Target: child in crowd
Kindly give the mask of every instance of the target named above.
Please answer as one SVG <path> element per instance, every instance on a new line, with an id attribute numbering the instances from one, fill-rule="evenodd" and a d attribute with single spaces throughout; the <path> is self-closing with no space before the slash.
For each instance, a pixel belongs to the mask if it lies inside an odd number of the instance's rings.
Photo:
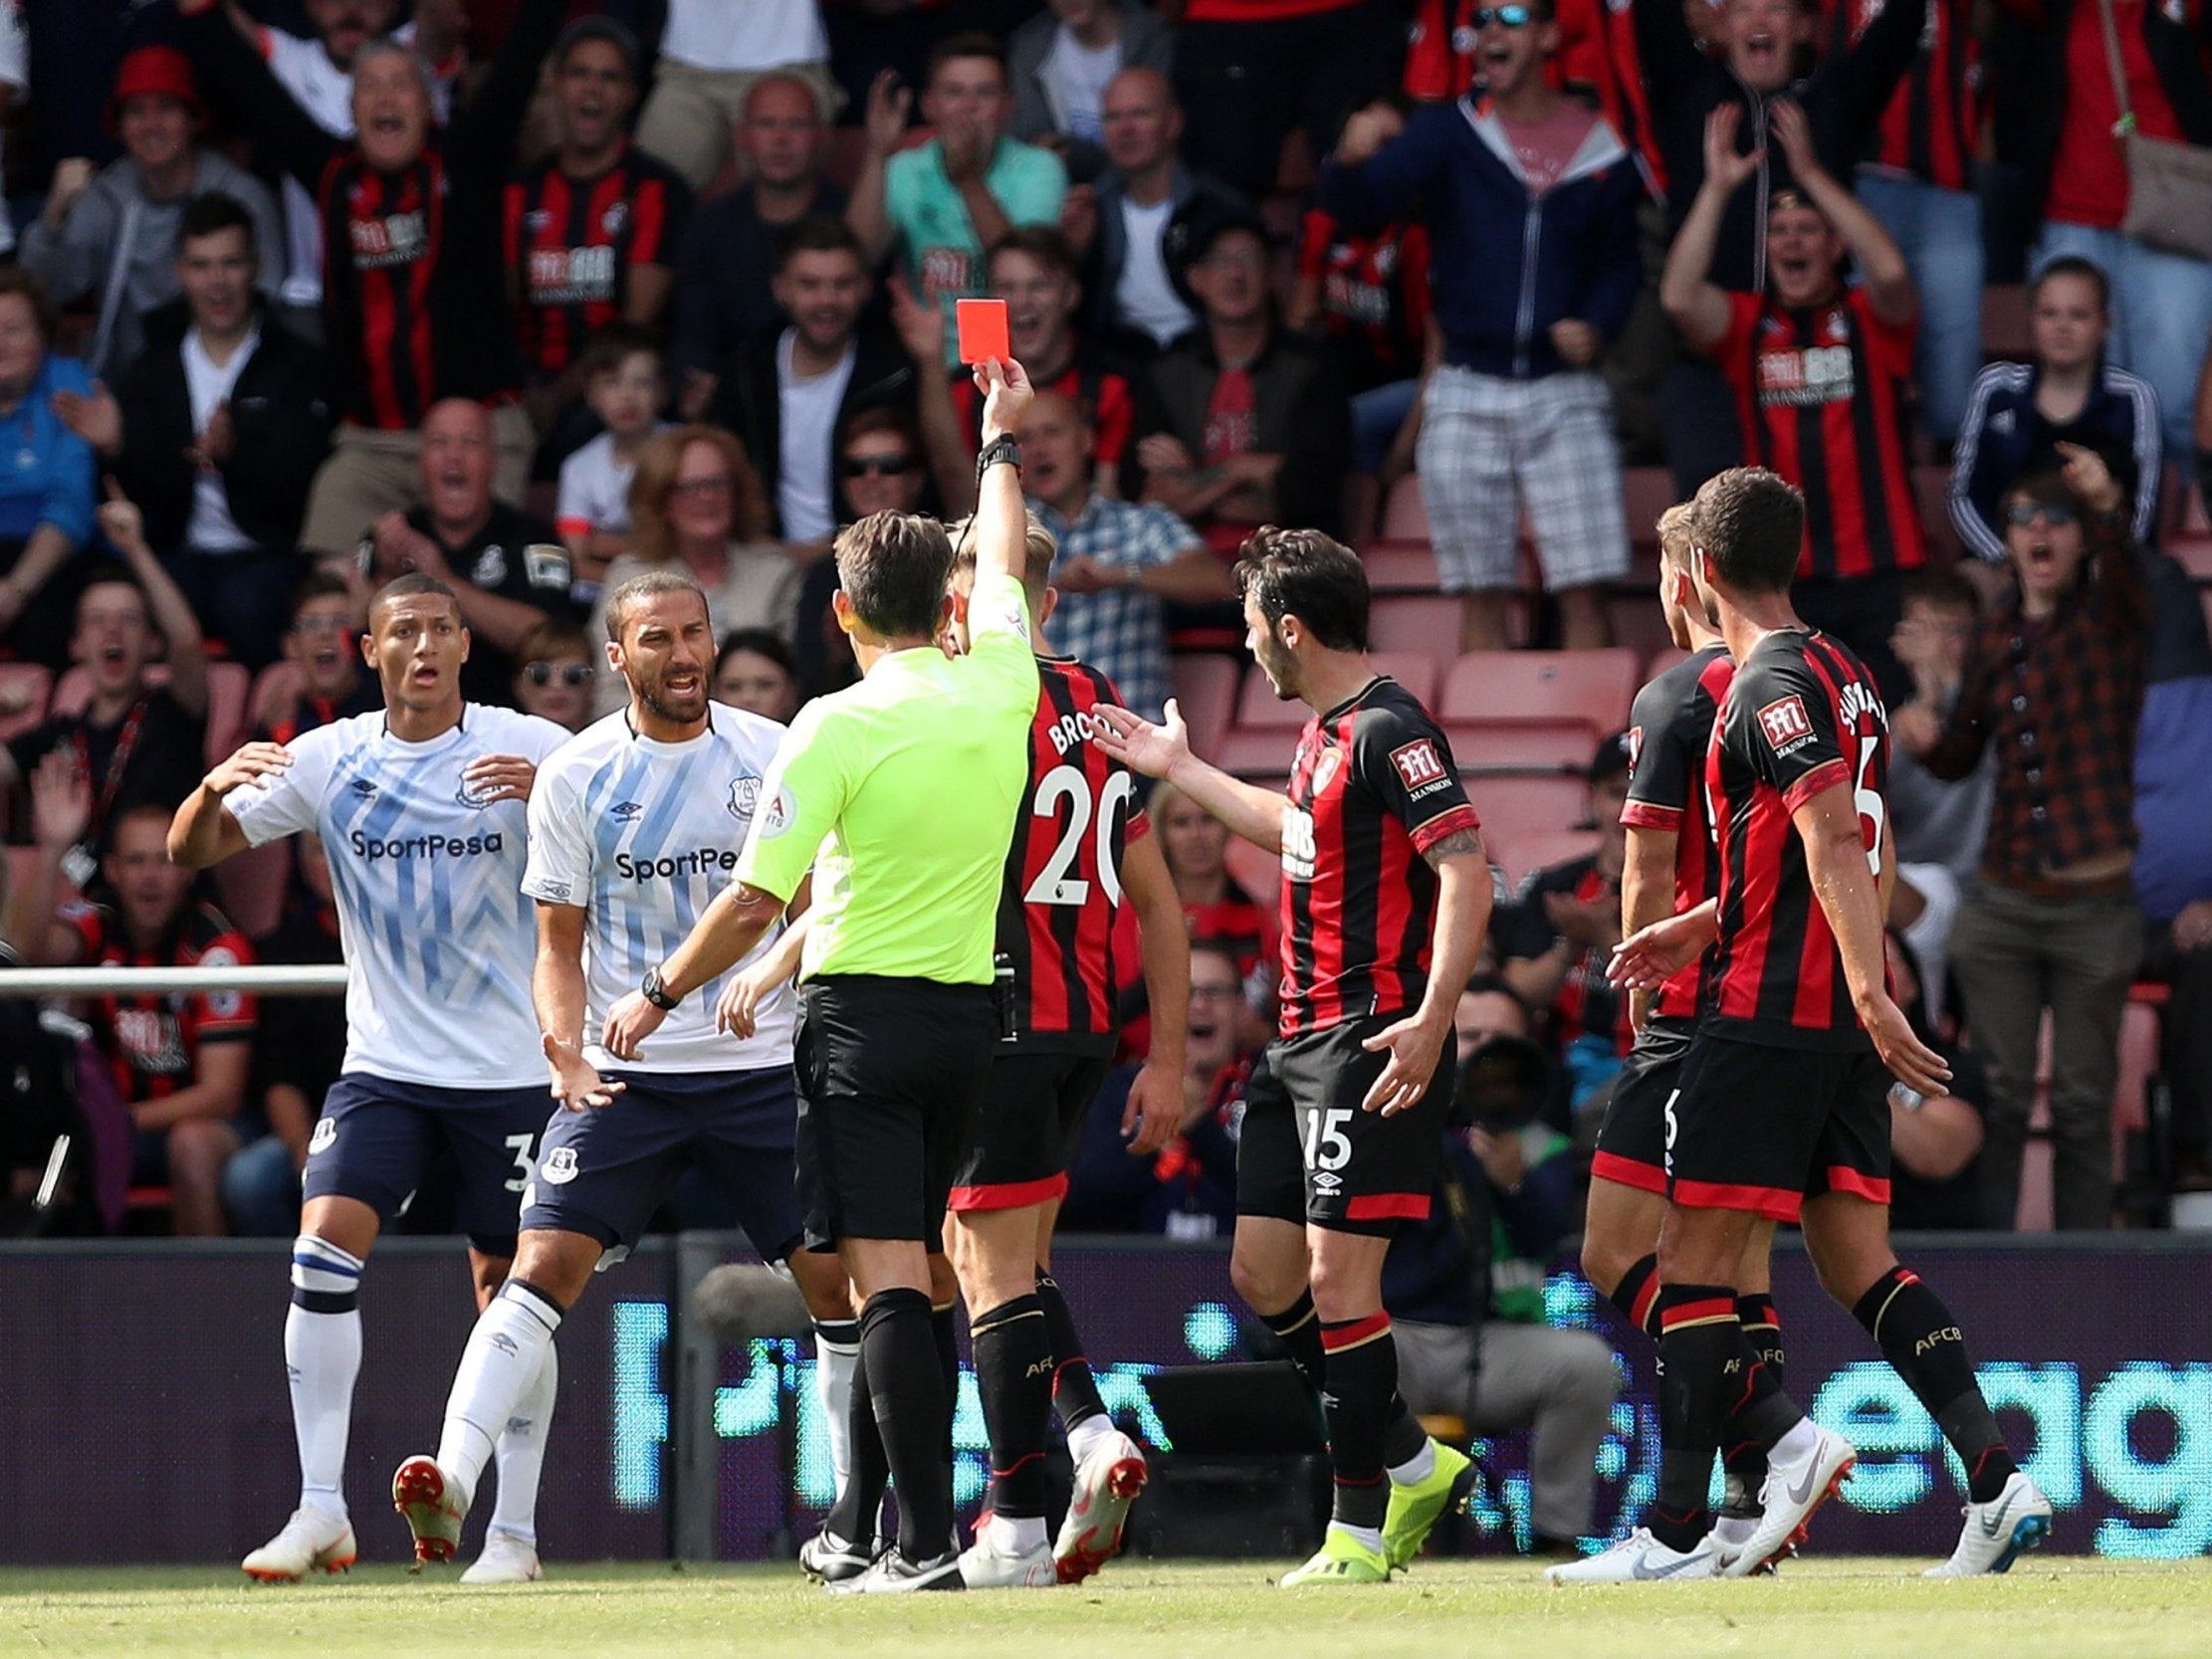
<path id="1" fill-rule="evenodd" d="M 595 588 L 608 562 L 629 550 L 628 494 L 639 445 L 662 426 L 657 416 L 667 399 L 665 356 L 659 343 L 645 330 L 618 324 L 602 329 L 593 339 L 584 356 L 585 400 L 606 430 L 569 455 L 560 467 L 555 523 L 576 560 L 579 580 Z"/>

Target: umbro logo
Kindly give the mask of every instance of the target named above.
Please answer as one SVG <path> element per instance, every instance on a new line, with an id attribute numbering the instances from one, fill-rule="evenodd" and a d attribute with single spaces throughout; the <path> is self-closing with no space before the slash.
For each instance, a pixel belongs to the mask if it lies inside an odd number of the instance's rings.
<path id="1" fill-rule="evenodd" d="M 641 803 L 627 799 L 615 805 L 611 810 L 611 816 L 619 820 L 628 821 L 640 815 L 644 809 Z"/>
<path id="2" fill-rule="evenodd" d="M 365 798 L 373 796 L 377 791 L 377 786 L 367 778 L 356 778 L 350 781 L 349 787 L 355 795 Z"/>

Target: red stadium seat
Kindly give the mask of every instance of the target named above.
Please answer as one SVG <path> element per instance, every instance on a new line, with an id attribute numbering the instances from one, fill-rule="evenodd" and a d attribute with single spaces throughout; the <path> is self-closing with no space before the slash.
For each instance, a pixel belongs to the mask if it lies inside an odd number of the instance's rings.
<path id="1" fill-rule="evenodd" d="M 1233 730 L 1297 731 L 1312 713 L 1302 702 L 1278 698 L 1264 673 L 1254 665 L 1244 675 L 1233 718 Z M 1282 766 L 1287 771 L 1289 755 L 1286 748 Z"/>
<path id="2" fill-rule="evenodd" d="M 1633 467 L 1625 470 L 1623 476 L 1624 503 L 1630 539 L 1636 546 L 1657 548 L 1658 543 L 1657 523 L 1660 515 L 1678 500 L 1670 471 L 1663 467 Z"/>
<path id="3" fill-rule="evenodd" d="M 1241 665 L 1230 657 L 1213 654 L 1181 654 L 1170 659 L 1171 690 L 1188 728 L 1194 753 L 1212 759 L 1226 728 L 1234 707 Z"/>
<path id="4" fill-rule="evenodd" d="M 1598 832 L 1593 829 L 1539 830 L 1492 838 L 1485 825 L 1485 843 L 1493 864 L 1503 873 L 1509 885 L 1516 886 L 1535 872 L 1593 853 L 1598 843 Z"/>
<path id="5" fill-rule="evenodd" d="M 1440 707 L 1444 718 L 1500 724 L 1522 720 L 1551 723 L 1573 719 L 1585 720 L 1600 735 L 1624 726 L 1637 684 L 1638 659 L 1634 652 L 1616 647 L 1589 651 L 1518 651 L 1472 653 L 1457 659 L 1446 676 Z"/>
<path id="6" fill-rule="evenodd" d="M 1501 723 L 1446 721 L 1442 724 L 1459 770 L 1467 772 L 1582 770 L 1589 764 L 1601 734 L 1585 722 L 1527 723 Z"/>
<path id="7" fill-rule="evenodd" d="M 1412 696 L 1426 707 L 1433 710 L 1440 673 L 1437 660 L 1425 654 L 1411 654 L 1379 649 L 1371 655 L 1371 663 L 1377 671 L 1394 679 Z"/>
<path id="8" fill-rule="evenodd" d="M 1421 495 L 1418 474 L 1407 474 L 1394 481 L 1384 505 L 1380 534 L 1384 539 L 1430 541 L 1430 527 Z"/>
<path id="9" fill-rule="evenodd" d="M 1648 684 L 1692 655 L 1670 644 L 1656 653 L 1648 660 L 1643 671 L 1644 684 Z"/>
<path id="10" fill-rule="evenodd" d="M 210 663 L 208 670 L 208 708 L 205 728 L 205 754 L 211 765 L 227 756 L 237 748 L 244 735 L 250 678 L 243 666 L 230 662 Z"/>
<path id="11" fill-rule="evenodd" d="M 1671 644 L 1663 613 L 1656 600 L 1656 581 L 1630 589 L 1616 587 L 1605 595 L 1606 612 L 1614 645 L 1632 651 L 1640 663 Z"/>
<path id="12" fill-rule="evenodd" d="M 1439 665 L 1449 663 L 1457 654 L 1460 636 L 1460 614 L 1456 600 L 1449 598 L 1400 596 L 1374 600 L 1370 614 L 1370 637 L 1373 648 L 1380 653 L 1425 655 Z"/>
<path id="13" fill-rule="evenodd" d="M 1379 540 L 1368 544 L 1360 553 L 1372 591 L 1378 595 L 1398 593 L 1435 594 L 1438 590 L 1438 578 L 1433 549 L 1427 541 Z"/>
<path id="14" fill-rule="evenodd" d="M 1240 727 L 1229 730 L 1221 737 L 1214 762 L 1219 769 L 1249 781 L 1279 785 L 1288 777 L 1297 739 L 1296 727 Z"/>
<path id="15" fill-rule="evenodd" d="M 1531 834 L 1554 834 L 1584 825 L 1589 816 L 1587 787 L 1578 776 L 1553 775 L 1549 776 L 1490 776 L 1471 779 L 1466 792 L 1482 822 L 1486 842 L 1507 841 Z"/>
<path id="16" fill-rule="evenodd" d="M 37 664 L 9 663 L 0 665 L 0 741 L 4 741 L 33 728 L 43 722 L 47 715 L 52 676 L 48 669 Z"/>

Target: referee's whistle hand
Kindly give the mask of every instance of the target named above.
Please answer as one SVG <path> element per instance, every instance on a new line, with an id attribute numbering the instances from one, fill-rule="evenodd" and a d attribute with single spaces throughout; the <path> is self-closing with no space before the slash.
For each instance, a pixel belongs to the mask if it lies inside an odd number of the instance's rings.
<path id="1" fill-rule="evenodd" d="M 663 1022 L 666 1013 L 645 999 L 641 992 L 633 991 L 626 994 L 610 1008 L 604 1026 L 601 1044 L 617 1059 L 633 1061 L 641 1058 L 642 1044 Z"/>
<path id="2" fill-rule="evenodd" d="M 1388 1052 L 1390 1058 L 1362 1101 L 1362 1110 L 1389 1117 L 1416 1106 L 1424 1096 L 1440 1060 L 1445 1031 L 1433 1030 L 1417 1017 L 1409 1016 L 1366 1039 L 1361 1046 L 1370 1053 Z"/>

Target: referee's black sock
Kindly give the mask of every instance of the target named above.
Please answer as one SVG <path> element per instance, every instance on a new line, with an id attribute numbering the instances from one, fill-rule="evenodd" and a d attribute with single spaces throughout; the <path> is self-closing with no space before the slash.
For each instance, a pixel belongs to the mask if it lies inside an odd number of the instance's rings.
<path id="1" fill-rule="evenodd" d="M 853 1374 L 848 1407 L 850 1462 L 847 1480 L 825 1520 L 827 1530 L 845 1540 L 867 1548 L 880 1533 L 883 1499 L 889 1478 L 889 1467 L 874 1413 L 866 1352 L 863 1347 Z"/>
<path id="2" fill-rule="evenodd" d="M 1628 1323 L 1658 1342 L 1660 1332 L 1659 1316 L 1659 1290 L 1657 1253 L 1648 1253 L 1636 1261 L 1624 1272 L 1607 1299 Z"/>
<path id="3" fill-rule="evenodd" d="M 1981 1504 L 1997 1497 L 2016 1468 L 1997 1423 L 1980 1390 L 1959 1328 L 1946 1306 L 1915 1274 L 1900 1266 L 1893 1266 L 1854 1305 L 1853 1314 L 1875 1339 L 1888 1361 L 1934 1418 L 1968 1473 L 1970 1500 Z"/>
<path id="4" fill-rule="evenodd" d="M 1035 1271 L 1036 1300 L 1043 1311 L 1052 1353 L 1055 1359 L 1051 1395 L 1063 1431 L 1072 1431 L 1083 1422 L 1106 1415 L 1104 1403 L 1084 1354 L 1082 1343 L 1064 1296 L 1050 1274 L 1041 1266 Z"/>
<path id="5" fill-rule="evenodd" d="M 1785 1384 L 1784 1348 L 1777 1311 L 1769 1293 L 1738 1296 L 1735 1306 L 1745 1340 L 1760 1361 L 1767 1381 L 1778 1391 Z M 1766 1447 L 1740 1424 L 1732 1419 L 1724 1431 L 1721 1456 L 1728 1474 L 1743 1485 L 1750 1499 L 1756 1502 L 1767 1473 Z"/>
<path id="6" fill-rule="evenodd" d="M 1379 1535 L 1386 1515 L 1390 1489 L 1386 1471 L 1385 1446 L 1397 1381 L 1397 1362 L 1389 1316 L 1380 1312 L 1359 1319 L 1321 1324 L 1321 1341 L 1327 1354 L 1328 1387 L 1322 1396 L 1328 1422 L 1334 1477 L 1333 1524 Z"/>
<path id="7" fill-rule="evenodd" d="M 953 1523 L 948 1452 L 950 1410 L 931 1329 L 931 1306 L 926 1292 L 902 1286 L 870 1296 L 861 1314 L 862 1355 L 875 1421 L 899 1497 L 899 1549 L 910 1561 L 933 1560 L 951 1547 Z"/>
<path id="8" fill-rule="evenodd" d="M 1309 1290 L 1304 1290 L 1290 1307 L 1274 1314 L 1254 1309 L 1262 1323 L 1288 1349 L 1291 1360 L 1317 1395 L 1325 1393 L 1324 1381 L 1327 1364 L 1321 1326 Z"/>
<path id="9" fill-rule="evenodd" d="M 970 1335 L 991 1452 L 994 1515 L 1013 1519 L 1043 1518 L 1048 1508 L 1043 1451 L 1052 1413 L 1053 1354 L 1045 1312 L 1035 1295 L 1017 1297 L 974 1318 Z"/>

